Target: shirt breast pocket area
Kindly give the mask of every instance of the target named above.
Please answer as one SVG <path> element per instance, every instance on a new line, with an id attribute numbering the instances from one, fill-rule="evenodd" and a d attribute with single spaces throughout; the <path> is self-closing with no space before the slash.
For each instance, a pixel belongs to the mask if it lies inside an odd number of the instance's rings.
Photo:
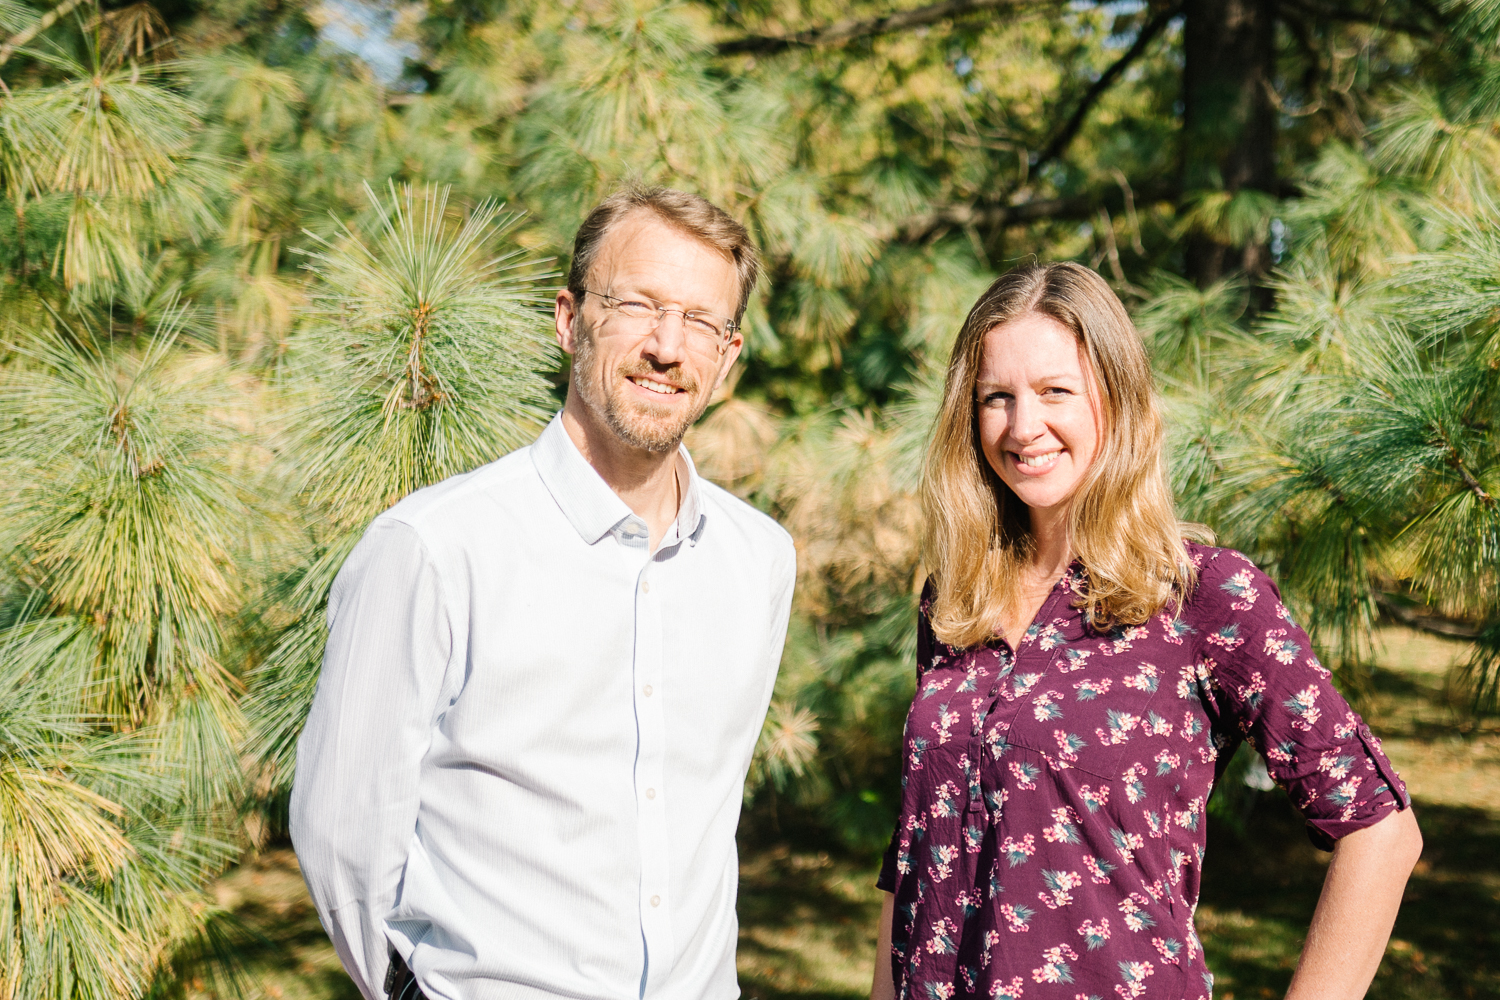
<path id="1" fill-rule="evenodd" d="M 1165 672 L 1155 665 L 1121 656 L 1078 659 L 1062 649 L 1043 675 L 1029 675 L 1019 669 L 1009 692 L 1003 691 L 995 722 L 1006 743 L 1040 753 L 1062 765 L 1108 779 L 1118 778 L 1135 759 L 1136 744 L 1167 733 L 1174 726 L 1167 716 L 1172 712 L 1161 696 Z"/>

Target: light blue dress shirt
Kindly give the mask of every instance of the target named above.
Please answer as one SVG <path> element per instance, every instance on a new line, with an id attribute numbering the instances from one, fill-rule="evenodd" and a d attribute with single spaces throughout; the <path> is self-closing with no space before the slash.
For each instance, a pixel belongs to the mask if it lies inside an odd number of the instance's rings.
<path id="1" fill-rule="evenodd" d="M 557 417 L 530 447 L 410 496 L 376 519 L 344 565 L 329 596 L 329 643 L 314 703 L 301 741 L 291 807 L 291 834 L 315 904 L 340 957 L 368 1000 L 380 1000 L 390 947 L 402 953 L 431 1000 L 567 997 L 606 1000 L 729 1000 L 739 994 L 735 969 L 737 866 L 735 839 L 744 779 L 775 682 L 795 580 L 795 552 L 790 538 L 774 521 L 697 475 L 682 448 L 687 484 L 677 519 L 653 554 L 645 526 L 582 458 Z"/>

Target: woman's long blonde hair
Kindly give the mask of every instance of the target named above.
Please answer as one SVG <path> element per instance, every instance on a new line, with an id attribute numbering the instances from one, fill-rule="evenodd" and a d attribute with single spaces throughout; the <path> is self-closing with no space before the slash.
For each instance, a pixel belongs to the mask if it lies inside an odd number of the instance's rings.
<path id="1" fill-rule="evenodd" d="M 1050 317 L 1072 331 L 1091 370 L 1103 427 L 1098 450 L 1071 500 L 1068 521 L 1072 548 L 1087 572 L 1079 604 L 1094 627 L 1142 623 L 1174 599 L 1188 595 L 1196 579 L 1182 542 L 1184 534 L 1202 536 L 1203 528 L 1178 522 L 1162 453 L 1163 429 L 1150 366 L 1141 339 L 1117 296 L 1095 272 L 1073 263 L 1023 265 L 996 280 L 974 305 L 958 335 L 948 367 L 943 400 L 925 464 L 921 492 L 924 521 L 923 553 L 936 587 L 930 618 L 937 639 L 958 647 L 975 646 L 993 637 L 1021 606 L 1022 572 L 1034 554 L 1028 509 L 1000 479 L 982 453 L 976 417 L 976 385 L 986 334 L 1001 324 L 1033 313 Z"/>

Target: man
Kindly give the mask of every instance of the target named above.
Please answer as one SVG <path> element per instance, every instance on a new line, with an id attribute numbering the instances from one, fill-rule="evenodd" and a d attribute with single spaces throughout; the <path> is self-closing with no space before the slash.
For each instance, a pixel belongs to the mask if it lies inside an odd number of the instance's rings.
<path id="1" fill-rule="evenodd" d="M 656 188 L 615 195 L 596 208 L 578 232 L 568 284 L 554 304 L 557 341 L 574 357 L 566 403 L 534 444 L 473 472 L 415 493 L 376 519 L 342 569 L 329 597 L 329 648 L 299 754 L 291 808 L 291 833 L 322 922 L 366 1000 L 529 998 L 735 998 L 737 860 L 734 839 L 745 776 L 771 694 L 788 616 L 796 563 L 790 538 L 772 520 L 697 476 L 681 440 L 723 381 L 743 346 L 738 323 L 757 275 L 758 259 L 744 229 L 704 199 Z"/>

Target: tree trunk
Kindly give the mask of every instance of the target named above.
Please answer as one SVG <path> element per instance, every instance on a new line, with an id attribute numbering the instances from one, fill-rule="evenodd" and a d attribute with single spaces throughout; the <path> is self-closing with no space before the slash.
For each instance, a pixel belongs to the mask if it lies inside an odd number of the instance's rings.
<path id="1" fill-rule="evenodd" d="M 1232 194 L 1248 189 L 1274 193 L 1277 189 L 1275 153 L 1276 117 L 1270 90 L 1275 64 L 1276 0 L 1188 0 L 1185 4 L 1182 157 L 1182 190 L 1185 197 L 1206 190 L 1221 190 Z M 1268 248 L 1261 243 L 1236 248 L 1215 235 L 1198 234 L 1189 241 L 1187 266 L 1191 276 L 1202 287 L 1238 267 L 1254 278 L 1270 267 Z"/>

